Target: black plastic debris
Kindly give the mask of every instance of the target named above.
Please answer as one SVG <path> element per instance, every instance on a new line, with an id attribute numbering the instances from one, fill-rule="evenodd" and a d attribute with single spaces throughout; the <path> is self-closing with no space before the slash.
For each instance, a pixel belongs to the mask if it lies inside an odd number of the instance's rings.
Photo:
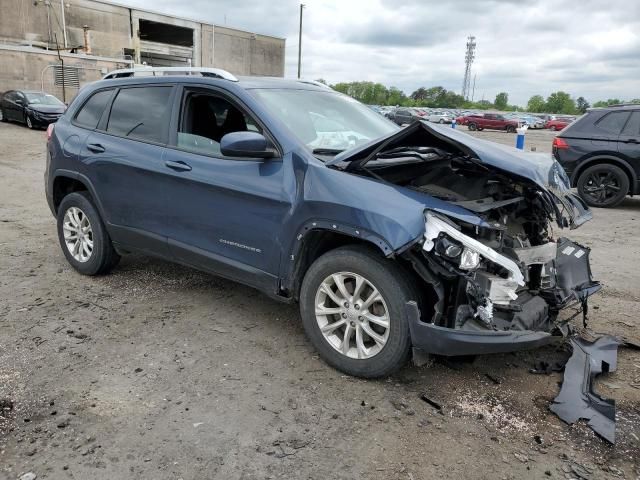
<path id="1" fill-rule="evenodd" d="M 550 410 L 559 416 L 565 422 L 572 424 L 581 419 L 587 420 L 590 427 L 599 435 L 610 443 L 615 443 L 615 401 L 602 398 L 593 391 L 593 380 L 598 374 L 616 371 L 617 365 L 617 351 L 620 341 L 612 336 L 603 336 L 593 342 L 580 338 L 571 338 L 570 342 L 573 348 L 573 353 L 565 367 L 564 380 L 559 394 L 550 406 Z"/>
<path id="2" fill-rule="evenodd" d="M 548 375 L 554 372 L 560 372 L 564 371 L 565 363 L 561 362 L 556 362 L 550 363 L 546 361 L 542 360 L 535 363 L 534 367 L 529 370 L 529 373 L 534 374 L 543 374 Z"/>
<path id="3" fill-rule="evenodd" d="M 442 405 L 428 397 L 426 393 L 424 393 L 420 395 L 420 399 L 422 400 L 437 410 L 440 414 L 444 414 Z"/>

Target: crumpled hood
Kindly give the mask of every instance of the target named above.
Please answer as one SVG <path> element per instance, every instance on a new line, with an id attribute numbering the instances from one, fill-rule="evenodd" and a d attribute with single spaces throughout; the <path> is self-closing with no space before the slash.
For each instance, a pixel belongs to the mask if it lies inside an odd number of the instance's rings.
<path id="1" fill-rule="evenodd" d="M 514 148 L 477 138 L 453 128 L 437 125 L 431 125 L 423 121 L 416 121 L 407 127 L 340 154 L 326 165 L 347 163 L 346 170 L 351 171 L 361 168 L 380 151 L 404 145 L 411 146 L 431 146 L 448 150 L 454 147 L 464 155 L 474 158 L 480 163 L 537 185 L 544 194 L 554 212 L 559 225 L 563 227 L 569 226 L 574 228 L 591 219 L 591 213 L 586 204 L 576 195 L 571 192 L 570 180 L 561 165 L 549 154 L 526 152 Z"/>

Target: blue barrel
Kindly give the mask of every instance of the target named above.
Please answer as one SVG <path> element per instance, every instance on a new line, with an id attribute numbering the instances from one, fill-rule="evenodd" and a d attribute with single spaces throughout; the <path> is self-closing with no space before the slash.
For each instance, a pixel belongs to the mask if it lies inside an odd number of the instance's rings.
<path id="1" fill-rule="evenodd" d="M 527 126 L 522 126 L 524 127 L 517 128 L 516 147 L 517 149 L 524 150 L 525 140 L 525 136 L 527 128 Z"/>

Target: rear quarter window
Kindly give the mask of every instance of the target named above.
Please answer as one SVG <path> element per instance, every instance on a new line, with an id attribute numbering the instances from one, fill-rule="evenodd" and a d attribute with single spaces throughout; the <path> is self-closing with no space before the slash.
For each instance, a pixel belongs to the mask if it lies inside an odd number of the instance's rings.
<path id="1" fill-rule="evenodd" d="M 107 104 L 112 94 L 112 89 L 95 92 L 88 100 L 87 100 L 76 115 L 75 119 L 75 123 L 80 126 L 92 129 L 96 128 Z"/>
<path id="2" fill-rule="evenodd" d="M 629 116 L 629 111 L 623 112 L 611 112 L 607 114 L 595 123 L 598 130 L 611 134 L 618 135 L 620 134 Z"/>

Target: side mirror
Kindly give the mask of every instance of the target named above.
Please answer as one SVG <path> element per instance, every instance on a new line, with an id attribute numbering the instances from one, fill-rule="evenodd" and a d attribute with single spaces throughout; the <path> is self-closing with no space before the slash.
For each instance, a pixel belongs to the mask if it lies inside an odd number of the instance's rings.
<path id="1" fill-rule="evenodd" d="M 220 142 L 220 148 L 221 152 L 224 156 L 237 157 L 260 158 L 269 158 L 274 156 L 274 151 L 270 148 L 269 143 L 265 137 L 260 133 L 249 131 L 230 132 L 223 136 Z"/>

